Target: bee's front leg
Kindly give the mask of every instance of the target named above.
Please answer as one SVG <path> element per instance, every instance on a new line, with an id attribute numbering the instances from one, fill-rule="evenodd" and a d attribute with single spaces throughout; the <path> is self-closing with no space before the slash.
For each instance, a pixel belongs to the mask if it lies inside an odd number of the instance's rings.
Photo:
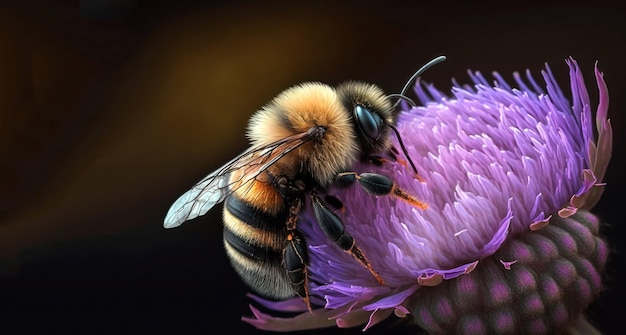
<path id="1" fill-rule="evenodd" d="M 407 161 L 398 157 L 398 151 L 393 146 L 388 150 L 387 154 L 390 158 L 386 158 L 378 155 L 371 155 L 367 157 L 366 162 L 375 166 L 380 167 L 387 163 L 392 162 L 396 162 L 403 166 L 403 167 L 408 168 Z M 427 182 L 424 178 L 414 170 L 414 176 L 418 181 L 423 182 Z M 410 167 L 413 167 L 412 162 Z"/>
<path id="2" fill-rule="evenodd" d="M 408 203 L 421 209 L 425 209 L 429 206 L 422 201 L 411 195 L 399 187 L 389 178 L 383 175 L 375 173 L 366 173 L 358 174 L 355 172 L 345 172 L 338 174 L 334 184 L 340 187 L 347 187 L 353 185 L 357 180 L 362 188 L 366 190 L 370 194 L 379 196 L 390 195 L 394 196 Z"/>
<path id="3" fill-rule="evenodd" d="M 326 207 L 325 202 L 315 194 L 311 195 L 315 217 L 318 224 L 329 239 L 333 241 L 339 248 L 349 253 L 363 265 L 367 268 L 380 284 L 384 285 L 384 282 L 382 278 L 372 267 L 369 261 L 360 249 L 356 244 L 353 237 L 346 232 L 344 224 L 338 216 Z"/>

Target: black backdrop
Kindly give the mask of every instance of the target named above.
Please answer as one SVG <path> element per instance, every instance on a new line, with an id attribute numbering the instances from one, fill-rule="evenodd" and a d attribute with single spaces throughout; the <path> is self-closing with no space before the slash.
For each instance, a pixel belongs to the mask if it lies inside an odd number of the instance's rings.
<path id="1" fill-rule="evenodd" d="M 623 134 L 626 16 L 621 6 L 605 4 L 535 5 L 517 2 L 515 6 L 461 5 L 448 2 L 410 5 L 349 0 L 340 5 L 320 2 L 258 4 L 241 2 L 94 0 L 88 1 L 42 1 L 26 0 L 0 3 L 0 309 L 0 333 L 205 333 L 225 327 L 235 333 L 260 333 L 238 319 L 248 313 L 245 289 L 227 263 L 221 244 L 220 210 L 175 230 L 165 231 L 160 224 L 171 202 L 193 183 L 245 148 L 244 127 L 250 114 L 283 89 L 300 81 L 317 80 L 333 84 L 348 79 L 368 80 L 396 92 L 417 67 L 438 54 L 448 55 L 448 60 L 429 71 L 424 77 L 445 90 L 453 77 L 467 83 L 466 68 L 504 74 L 529 68 L 537 74 L 547 61 L 567 92 L 567 56 L 575 57 L 583 69 L 593 101 L 598 101 L 592 70 L 597 59 L 611 93 L 610 115 L 615 131 L 614 157 L 608 172 L 606 193 L 594 211 L 612 224 L 604 229 L 615 251 L 607 270 L 607 291 L 588 312 L 599 328 L 607 332 L 621 321 L 618 304 L 624 300 L 624 231 L 619 213 L 625 180 L 620 171 L 625 167 L 620 149 Z M 338 334 L 360 334 L 359 328 L 333 331 Z M 396 333 L 413 333 L 408 327 L 392 325 Z M 372 334 L 388 332 L 384 325 L 369 330 Z"/>

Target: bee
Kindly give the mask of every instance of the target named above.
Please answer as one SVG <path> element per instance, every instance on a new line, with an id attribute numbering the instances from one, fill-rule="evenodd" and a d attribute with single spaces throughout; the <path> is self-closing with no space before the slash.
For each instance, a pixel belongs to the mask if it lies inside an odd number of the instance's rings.
<path id="1" fill-rule="evenodd" d="M 309 260 L 306 240 L 298 228 L 298 221 L 306 206 L 311 205 L 317 223 L 330 241 L 351 255 L 366 268 L 379 283 L 384 284 L 382 277 L 375 270 L 352 236 L 347 232 L 341 219 L 328 205 L 324 196 L 331 187 L 348 187 L 357 184 L 370 194 L 380 196 L 390 195 L 423 209 L 427 207 L 425 203 L 401 189 L 388 177 L 374 173 L 357 173 L 351 170 L 357 161 L 381 164 L 385 159 L 378 155 L 387 153 L 396 158 L 389 137 L 394 132 L 411 167 L 417 176 L 417 171 L 406 150 L 395 125 L 398 113 L 395 109 L 401 98 L 413 103 L 404 94 L 410 83 L 429 67 L 445 59 L 441 56 L 427 63 L 412 76 L 399 94 L 387 95 L 376 85 L 352 81 L 333 87 L 317 82 L 304 83 L 285 90 L 252 116 L 249 122 L 247 135 L 251 143 L 250 148 L 201 180 L 174 202 L 164 220 L 164 228 L 172 228 L 206 213 L 216 205 L 223 202 L 224 246 L 233 267 L 247 285 L 261 295 L 280 300 L 300 296 L 311 311 L 307 270 Z M 394 106 L 391 101 L 394 97 L 399 99 Z"/>

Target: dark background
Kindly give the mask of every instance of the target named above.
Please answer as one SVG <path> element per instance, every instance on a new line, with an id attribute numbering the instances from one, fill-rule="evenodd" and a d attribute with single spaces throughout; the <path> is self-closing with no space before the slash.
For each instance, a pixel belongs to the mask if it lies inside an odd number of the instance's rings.
<path id="1" fill-rule="evenodd" d="M 0 2 L 0 333 L 206 333 L 226 326 L 233 334 L 255 332 L 239 318 L 248 313 L 244 287 L 228 264 L 221 243 L 220 210 L 175 230 L 162 229 L 162 220 L 172 201 L 195 182 L 246 147 L 244 131 L 249 115 L 280 91 L 301 81 L 316 80 L 334 84 L 350 78 L 378 83 L 388 92 L 399 91 L 407 78 L 426 61 L 438 55 L 448 55 L 448 60 L 427 72 L 423 78 L 446 90 L 452 77 L 467 83 L 467 67 L 489 74 L 494 69 L 508 78 L 513 71 L 529 68 L 537 75 L 548 61 L 565 92 L 569 92 L 568 73 L 564 60 L 571 55 L 580 63 L 594 104 L 598 101 L 592 66 L 597 59 L 611 93 L 610 113 L 615 131 L 614 157 L 608 171 L 606 193 L 594 211 L 612 225 L 604 228 L 615 252 L 607 268 L 607 292 L 590 308 L 589 315 L 604 332 L 624 321 L 618 306 L 624 301 L 624 230 L 620 213 L 625 182 L 622 152 L 626 46 L 626 13 L 616 4 L 533 5 L 515 1 L 515 8 L 430 1 L 428 5 L 345 1 L 339 6 L 319 2 L 259 4 L 236 2 L 96 0 L 86 1 L 24 1 Z M 385 325 L 370 329 L 371 334 L 384 333 Z M 336 333 L 361 334 L 357 328 Z M 411 332 L 401 326 L 396 332 Z"/>

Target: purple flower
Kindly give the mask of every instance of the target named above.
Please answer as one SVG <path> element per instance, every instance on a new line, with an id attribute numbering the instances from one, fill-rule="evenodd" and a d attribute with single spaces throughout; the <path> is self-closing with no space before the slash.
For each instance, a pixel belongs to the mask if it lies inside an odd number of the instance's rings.
<path id="1" fill-rule="evenodd" d="M 397 161 L 378 168 L 366 165 L 356 167 L 358 172 L 373 171 L 392 177 L 398 185 L 429 204 L 427 209 L 421 210 L 390 197 L 373 197 L 357 186 L 331 193 L 344 201 L 345 211 L 340 214 L 349 232 L 385 281 L 385 285 L 379 284 L 366 268 L 329 241 L 310 216 L 298 224 L 309 244 L 311 261 L 309 267 L 312 301 L 324 307 L 309 312 L 300 298 L 274 303 L 252 296 L 261 304 L 273 310 L 303 312 L 291 318 L 272 317 L 251 306 L 254 317 L 243 319 L 259 328 L 278 331 L 319 328 L 331 326 L 348 327 L 362 325 L 366 329 L 394 313 L 399 316 L 410 314 L 418 325 L 431 333 L 549 333 L 573 323 L 602 288 L 601 275 L 608 253 L 607 245 L 598 235 L 598 219 L 588 212 L 600 198 L 603 188 L 602 180 L 611 155 L 612 131 L 607 117 L 608 92 L 600 71 L 594 68 L 600 95 L 594 123 L 584 81 L 576 61 L 569 59 L 572 100 L 571 104 L 558 87 L 549 67 L 543 73 L 545 92 L 527 71 L 526 83 L 516 72 L 514 76 L 518 88 L 511 88 L 496 72 L 493 86 L 479 73 L 470 73 L 474 86 L 455 84 L 449 97 L 431 86 L 418 83 L 415 91 L 424 105 L 402 112 L 397 125 L 411 157 L 424 181 L 417 181 L 411 170 Z"/>

